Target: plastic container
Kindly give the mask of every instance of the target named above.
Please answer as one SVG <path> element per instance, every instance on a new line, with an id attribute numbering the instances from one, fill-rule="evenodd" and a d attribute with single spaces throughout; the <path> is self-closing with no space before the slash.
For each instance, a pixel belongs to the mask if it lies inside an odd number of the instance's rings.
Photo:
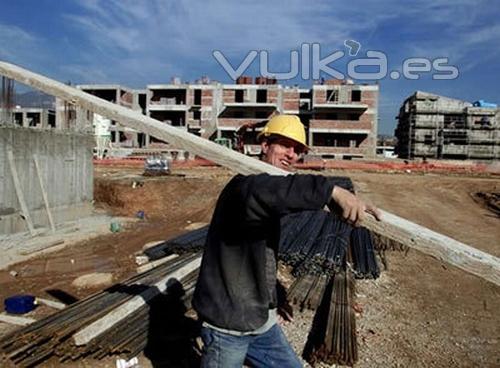
<path id="1" fill-rule="evenodd" d="M 110 227 L 110 231 L 114 233 L 121 231 L 121 224 L 118 222 L 113 221 L 112 223 L 111 221 Z"/>
<path id="2" fill-rule="evenodd" d="M 31 295 L 15 295 L 4 300 L 4 307 L 6 312 L 13 314 L 23 314 L 32 311 L 36 306 L 35 301 L 35 297 Z"/>

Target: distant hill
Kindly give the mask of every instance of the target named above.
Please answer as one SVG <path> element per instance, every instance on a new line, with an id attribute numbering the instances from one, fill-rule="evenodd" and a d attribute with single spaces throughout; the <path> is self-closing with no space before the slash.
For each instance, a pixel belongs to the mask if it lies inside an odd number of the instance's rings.
<path id="1" fill-rule="evenodd" d="M 46 94 L 42 92 L 34 91 L 28 91 L 30 92 L 19 93 L 15 94 L 14 104 L 23 107 L 31 107 L 52 108 L 55 106 L 55 97 Z"/>

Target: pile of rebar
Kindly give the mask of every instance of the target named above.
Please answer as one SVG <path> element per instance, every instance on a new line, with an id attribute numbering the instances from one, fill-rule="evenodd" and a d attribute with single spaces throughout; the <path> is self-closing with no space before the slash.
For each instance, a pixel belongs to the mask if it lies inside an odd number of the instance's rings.
<path id="1" fill-rule="evenodd" d="M 361 228 L 354 228 L 351 233 L 350 246 L 350 253 L 352 260 L 353 269 L 355 277 L 360 279 L 365 278 L 371 278 L 375 279 L 379 277 L 380 271 L 376 258 L 375 249 L 371 232 L 368 229 L 360 227 Z"/>
<path id="2" fill-rule="evenodd" d="M 316 310 L 319 306 L 324 294 L 325 288 L 330 279 L 330 276 L 324 275 L 304 275 L 297 278 L 287 291 L 287 300 L 291 303 L 298 306 L 302 312 L 305 309 Z"/>
<path id="3" fill-rule="evenodd" d="M 304 211 L 283 217 L 281 224 L 281 236 L 279 248 L 279 258 L 293 268 L 292 272 L 294 276 L 318 274 L 332 275 L 345 267 L 347 254 L 351 255 L 351 259 L 356 278 L 377 278 L 380 272 L 376 259 L 373 242 L 370 232 L 364 228 L 355 228 L 340 219 L 337 215 L 323 211 Z"/>
<path id="4" fill-rule="evenodd" d="M 151 260 L 159 259 L 174 253 L 181 254 L 197 252 L 203 249 L 208 231 L 208 226 L 204 226 L 200 228 L 180 235 L 172 239 L 170 239 L 160 244 L 150 248 L 144 251 L 144 254 Z"/>
<path id="5" fill-rule="evenodd" d="M 331 277 L 323 295 L 323 298 L 317 310 L 304 352 L 304 357 L 312 366 L 317 362 L 325 362 L 328 364 L 352 365 L 358 360 L 355 318 L 352 301 L 352 297 L 354 293 L 354 281 L 348 270 L 344 270 Z"/>
<path id="6" fill-rule="evenodd" d="M 76 346 L 71 337 L 81 329 L 100 318 L 150 287 L 160 280 L 188 263 L 199 255 L 195 254 L 178 257 L 152 270 L 135 276 L 123 282 L 71 305 L 55 314 L 13 332 L 0 340 L 0 350 L 3 358 L 20 367 L 29 367 L 53 356 L 57 356 L 62 362 L 90 356 L 99 359 L 110 354 L 124 354 L 128 357 L 133 357 L 145 348 L 152 328 L 151 323 L 152 308 L 162 299 L 154 298 L 154 303 L 147 304 L 127 318 L 122 320 L 86 345 Z M 186 310 L 182 302 L 191 296 L 197 277 L 198 269 L 167 288 L 166 296 L 169 300 L 163 305 L 177 305 L 179 310 L 175 317 L 179 319 Z"/>
<path id="7" fill-rule="evenodd" d="M 309 309 L 316 310 L 313 326 L 308 337 L 303 356 L 312 365 L 320 361 L 332 364 L 353 365 L 357 360 L 357 344 L 354 312 L 353 308 L 354 286 L 354 278 L 378 278 L 380 271 L 376 258 L 374 243 L 370 231 L 364 228 L 353 228 L 333 214 L 321 211 L 310 211 L 290 215 L 282 221 L 282 236 L 280 246 L 280 258 L 293 267 L 293 274 L 298 277 L 288 290 L 287 300 L 301 309 Z"/>

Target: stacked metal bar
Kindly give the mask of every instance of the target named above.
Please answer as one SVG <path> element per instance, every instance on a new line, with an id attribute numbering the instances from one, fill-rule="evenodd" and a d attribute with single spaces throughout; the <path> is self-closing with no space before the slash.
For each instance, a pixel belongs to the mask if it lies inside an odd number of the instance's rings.
<path id="1" fill-rule="evenodd" d="M 326 288 L 321 303 L 318 307 L 308 339 L 305 347 L 303 356 L 313 366 L 319 362 L 325 362 L 329 364 L 336 364 L 352 366 L 358 360 L 355 316 L 352 304 L 352 297 L 354 293 L 354 279 L 350 276 L 350 272 L 345 269 L 331 276 Z"/>
<path id="2" fill-rule="evenodd" d="M 377 263 L 371 232 L 364 228 L 354 228 L 334 214 L 323 211 L 304 211 L 284 217 L 281 223 L 282 228 L 279 249 L 279 256 L 282 261 L 293 267 L 292 272 L 294 276 L 321 274 L 331 275 L 345 266 L 347 254 L 351 254 L 351 260 L 356 278 L 378 278 L 380 271 Z"/>
<path id="3" fill-rule="evenodd" d="M 370 231 L 365 228 L 354 228 L 351 233 L 350 252 L 352 258 L 352 262 L 355 278 L 371 278 L 375 279 L 379 277 L 380 273 L 380 270 L 377 263 L 372 236 Z"/>
<path id="4" fill-rule="evenodd" d="M 164 257 L 173 253 L 182 254 L 196 252 L 203 249 L 208 231 L 208 226 L 205 226 L 198 229 L 185 233 L 158 245 L 150 248 L 144 251 L 144 254 L 147 255 L 150 260 L 158 259 Z"/>
<path id="5" fill-rule="evenodd" d="M 0 350 L 2 358 L 20 367 L 30 367 L 52 356 L 58 356 L 63 361 L 90 355 L 99 358 L 113 353 L 128 352 L 131 357 L 144 348 L 148 331 L 147 325 L 149 304 L 125 321 L 109 330 L 90 344 L 78 347 L 73 344 L 71 338 L 74 333 L 98 319 L 136 295 L 140 293 L 162 278 L 178 269 L 192 260 L 197 254 L 182 256 L 143 274 L 137 275 L 121 283 L 73 304 L 57 313 L 11 333 L 0 340 Z M 177 287 L 188 294 L 192 291 L 198 273 L 194 272 L 183 279 Z M 180 296 L 174 292 L 171 297 Z"/>
<path id="6" fill-rule="evenodd" d="M 281 223 L 281 232 L 282 236 L 280 240 L 279 251 L 279 258 L 292 267 L 294 276 L 306 274 L 331 274 L 337 269 L 343 265 L 349 243 L 349 239 L 352 228 L 349 224 L 340 220 L 333 214 L 323 211 L 304 211 L 284 217 Z"/>
<path id="7" fill-rule="evenodd" d="M 354 278 L 377 278 L 380 273 L 370 232 L 364 228 L 353 228 L 333 214 L 321 211 L 295 213 L 284 219 L 280 247 L 280 258 L 293 266 L 293 274 L 298 277 L 288 290 L 288 301 L 298 306 L 302 310 L 306 308 L 317 310 L 312 328 L 304 352 L 304 357 L 313 365 L 319 361 L 348 365 L 354 364 L 357 359 L 357 345 L 354 313 L 352 308 L 354 293 Z"/>
<path id="8" fill-rule="evenodd" d="M 305 309 L 316 310 L 319 306 L 324 294 L 325 288 L 330 278 L 328 275 L 304 275 L 297 278 L 288 290 L 287 295 L 288 301 L 298 306 L 302 312 Z"/>

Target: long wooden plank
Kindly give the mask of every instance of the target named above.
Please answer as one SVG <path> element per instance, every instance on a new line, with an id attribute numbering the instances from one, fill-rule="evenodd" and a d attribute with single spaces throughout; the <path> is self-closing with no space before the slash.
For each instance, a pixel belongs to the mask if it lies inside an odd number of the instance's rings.
<path id="1" fill-rule="evenodd" d="M 420 251 L 433 257 L 458 267 L 468 272 L 492 282 L 497 285 L 500 285 L 500 258 L 467 245 L 452 238 L 436 232 L 385 211 L 382 211 L 382 217 L 383 221 L 377 221 L 372 217 L 368 217 L 363 221 L 363 225 L 375 233 L 385 236 L 409 247 Z"/>
<path id="2" fill-rule="evenodd" d="M 0 322 L 17 325 L 24 326 L 36 322 L 36 319 L 31 318 L 12 315 L 9 315 L 5 313 L 0 313 Z"/>
<path id="3" fill-rule="evenodd" d="M 150 300 L 160 293 L 166 292 L 168 280 L 174 279 L 179 280 L 187 275 L 191 272 L 199 267 L 201 263 L 201 256 L 199 256 L 179 269 L 166 276 L 149 288 L 140 294 L 133 297 L 132 299 L 116 308 L 101 318 L 74 334 L 73 339 L 76 345 L 80 346 L 86 344 L 96 337 L 100 335 L 117 323 L 131 314 L 143 306 Z"/>
<path id="4" fill-rule="evenodd" d="M 48 200 L 47 192 L 46 192 L 42 177 L 41 170 L 38 161 L 37 155 L 33 153 L 33 159 L 35 164 L 35 168 L 39 182 L 39 183 L 41 190 L 43 199 L 47 214 L 52 233 L 55 233 L 56 230 L 55 225 L 50 208 Z"/>
<path id="5" fill-rule="evenodd" d="M 160 265 L 165 263 L 179 256 L 176 254 L 172 254 L 170 255 L 151 262 L 145 264 L 138 267 L 137 266 L 136 272 L 138 273 L 142 273 L 150 270 L 159 266 Z"/>
<path id="6" fill-rule="evenodd" d="M 12 150 L 8 148 L 7 153 L 8 159 L 11 172 L 17 197 L 21 208 L 22 214 L 26 222 L 29 231 L 32 236 L 36 235 L 35 234 L 35 230 L 29 212 L 28 208 L 25 201 L 24 195 L 22 190 L 14 160 L 14 156 Z"/>
<path id="7" fill-rule="evenodd" d="M 223 166 L 230 168 L 242 174 L 267 173 L 282 175 L 288 173 L 273 166 L 251 158 L 205 139 L 186 132 L 180 129 L 143 115 L 125 107 L 104 100 L 77 89 L 14 65 L 0 61 L 0 74 L 29 86 L 65 100 L 73 104 L 94 112 L 113 120 L 119 121 L 121 125 L 135 129 L 168 142 L 176 147 L 182 148 Z"/>
<path id="8" fill-rule="evenodd" d="M 66 304 L 60 302 L 47 299 L 43 298 L 36 297 L 36 303 L 38 304 L 42 304 L 52 308 L 60 310 L 66 308 Z"/>
<path id="9" fill-rule="evenodd" d="M 290 173 L 270 165 L 251 158 L 153 119 L 124 107 L 103 100 L 74 88 L 11 64 L 0 61 L 0 74 L 32 87 L 53 95 L 117 121 L 122 125 L 136 129 L 171 143 L 175 146 L 182 148 L 242 174 L 267 173 L 274 175 L 286 175 Z M 372 219 L 367 219 L 364 224 L 369 229 L 382 235 L 395 238 L 406 245 L 449 263 L 473 274 L 500 285 L 500 262 L 499 258 L 478 250 L 474 248 L 443 235 L 384 211 L 384 217 L 383 222 L 379 223 Z"/>

